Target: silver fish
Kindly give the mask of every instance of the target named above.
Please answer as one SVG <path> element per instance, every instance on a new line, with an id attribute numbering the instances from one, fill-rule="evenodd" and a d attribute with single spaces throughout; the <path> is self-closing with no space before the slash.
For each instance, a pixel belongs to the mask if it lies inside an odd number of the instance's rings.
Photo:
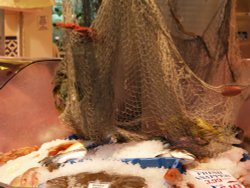
<path id="1" fill-rule="evenodd" d="M 157 155 L 156 157 L 172 157 L 182 159 L 182 163 L 185 164 L 189 164 L 193 162 L 194 161 L 196 157 L 192 154 L 184 150 L 167 150 L 169 151 L 165 151 L 162 153 Z"/>
<path id="2" fill-rule="evenodd" d="M 80 148 L 82 149 L 73 150 L 66 153 L 58 154 L 52 157 L 47 157 L 40 161 L 39 163 L 40 163 L 44 166 L 48 166 L 52 164 L 56 164 L 59 165 L 67 162 L 71 160 L 78 160 L 83 159 L 87 152 L 85 148 Z"/>

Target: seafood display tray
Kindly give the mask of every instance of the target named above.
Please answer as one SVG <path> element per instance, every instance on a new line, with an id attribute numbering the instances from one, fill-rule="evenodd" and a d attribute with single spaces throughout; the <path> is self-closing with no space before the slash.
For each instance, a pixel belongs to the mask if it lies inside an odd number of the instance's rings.
<path id="1" fill-rule="evenodd" d="M 128 164 L 130 163 L 134 165 L 139 164 L 142 169 L 147 168 L 165 168 L 167 169 L 174 168 L 178 169 L 181 173 L 184 173 L 184 169 L 182 163 L 181 164 L 181 159 L 168 157 L 162 157 L 158 158 L 128 158 L 120 159 L 120 161 L 121 161 Z M 74 160 L 69 160 L 66 162 L 64 163 L 70 163 L 72 164 L 80 162 L 88 161 L 88 160 L 92 161 L 94 159 L 86 159 L 76 160 L 72 159 Z M 106 160 L 104 159 L 103 159 L 104 161 Z"/>
<path id="2" fill-rule="evenodd" d="M 150 168 L 148 167 L 155 168 L 166 168 L 171 169 L 169 168 L 174 168 L 178 169 L 181 173 L 184 173 L 185 169 L 184 171 L 183 165 L 181 162 L 182 159 L 178 158 L 170 157 L 157 157 L 153 158 L 125 158 L 120 160 L 125 163 L 129 163 L 134 164 L 134 165 L 139 164 L 141 168 Z M 79 139 L 77 135 L 73 134 L 64 139 L 71 140 L 75 140 Z M 66 162 L 73 163 L 82 162 L 85 160 L 92 160 L 90 159 L 83 159 L 79 161 L 71 160 Z M 95 146 L 91 145 L 90 145 L 86 147 L 89 149 Z"/>
<path id="3" fill-rule="evenodd" d="M 168 157 L 161 157 L 157 158 L 132 158 L 122 159 L 121 161 L 126 163 L 139 164 L 141 168 L 146 168 L 150 167 L 157 168 L 175 168 L 179 170 L 182 174 L 184 172 L 183 165 L 182 167 L 181 159 Z"/>

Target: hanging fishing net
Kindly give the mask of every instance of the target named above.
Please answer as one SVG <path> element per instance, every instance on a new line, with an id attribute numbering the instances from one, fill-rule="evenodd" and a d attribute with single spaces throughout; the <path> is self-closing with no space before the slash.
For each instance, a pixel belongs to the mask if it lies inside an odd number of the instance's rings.
<path id="1" fill-rule="evenodd" d="M 230 46 L 234 40 L 232 26 L 234 1 L 228 0 L 220 1 L 214 16 L 203 34 L 189 34 L 181 25 L 178 15 L 174 15 L 174 4 L 159 8 L 160 0 L 103 0 L 96 18 L 91 26 L 93 30 L 92 39 L 84 37 L 75 32 L 66 31 L 65 44 L 66 53 L 63 61 L 67 80 L 67 89 L 66 104 L 62 114 L 62 119 L 75 129 L 76 133 L 86 139 L 92 139 L 101 143 L 111 138 L 115 141 L 125 141 L 158 138 L 167 140 L 172 147 L 185 149 L 193 153 L 198 157 L 214 155 L 230 148 L 231 144 L 237 143 L 233 124 L 235 120 L 233 113 L 233 102 L 234 98 L 222 96 L 228 92 L 223 84 L 232 83 L 233 79 L 230 63 L 233 59 L 231 55 L 237 53 Z M 65 22 L 71 22 L 72 15 L 70 2 L 65 2 L 64 7 Z M 231 87 L 230 89 L 234 91 L 235 87 Z"/>
<path id="2" fill-rule="evenodd" d="M 235 1 L 229 1 L 225 0 L 221 1 L 194 1 L 192 3 L 182 0 L 175 1 L 171 0 L 168 1 L 158 0 L 160 9 L 162 13 L 167 20 L 167 24 L 171 31 L 171 35 L 180 53 L 185 61 L 196 74 L 200 78 L 209 83 L 216 85 L 235 82 L 236 76 L 234 63 L 238 61 L 239 57 L 238 47 L 236 42 L 235 35 L 236 31 L 235 24 L 236 19 L 235 14 Z"/>

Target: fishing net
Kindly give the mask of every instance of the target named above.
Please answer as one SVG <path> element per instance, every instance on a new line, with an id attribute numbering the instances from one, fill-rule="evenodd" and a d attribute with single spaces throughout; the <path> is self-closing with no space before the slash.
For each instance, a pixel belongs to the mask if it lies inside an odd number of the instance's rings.
<path id="1" fill-rule="evenodd" d="M 116 141 L 147 139 L 158 137 L 165 139 L 174 147 L 183 148 L 199 156 L 211 156 L 225 150 L 229 149 L 232 143 L 236 142 L 233 126 L 235 119 L 233 115 L 233 98 L 221 96 L 222 87 L 216 87 L 211 85 L 227 84 L 234 81 L 230 65 L 236 52 L 234 45 L 234 31 L 231 26 L 234 18 L 233 10 L 235 2 L 230 0 L 219 1 L 215 14 L 204 32 L 200 34 L 191 34 L 183 28 L 174 8 L 179 7 L 171 2 L 164 7 L 158 5 L 164 1 L 148 0 L 103 0 L 96 18 L 91 26 L 95 33 L 94 41 L 81 37 L 76 32 L 66 31 L 65 46 L 66 52 L 64 62 L 67 78 L 68 89 L 66 105 L 61 118 L 73 127 L 77 133 L 87 139 L 92 139 L 101 143 L 112 138 Z M 65 2 L 64 7 L 65 22 L 70 22 L 72 15 L 70 2 Z"/>
<path id="2" fill-rule="evenodd" d="M 235 2 L 226 0 L 220 1 L 195 1 L 192 3 L 182 0 L 175 1 L 171 0 L 167 1 L 158 0 L 160 9 L 167 21 L 168 26 L 171 31 L 171 35 L 180 53 L 185 61 L 196 74 L 200 78 L 209 83 L 216 85 L 234 82 L 237 80 L 236 79 L 234 63 L 238 61 L 239 57 L 238 47 L 235 38 L 236 29 L 235 24 L 236 19 L 235 16 Z"/>

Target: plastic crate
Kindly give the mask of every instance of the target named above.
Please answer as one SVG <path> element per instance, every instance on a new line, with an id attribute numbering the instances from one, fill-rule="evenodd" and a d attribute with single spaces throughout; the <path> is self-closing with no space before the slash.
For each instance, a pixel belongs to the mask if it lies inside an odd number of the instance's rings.
<path id="1" fill-rule="evenodd" d="M 244 153 L 240 161 L 243 162 L 250 160 L 250 155 L 246 153 Z"/>
<path id="2" fill-rule="evenodd" d="M 141 168 L 149 168 L 147 167 L 156 168 L 176 168 L 182 173 L 184 172 L 183 165 L 182 167 L 181 159 L 175 158 L 162 157 L 160 158 L 132 158 L 122 159 L 121 161 L 126 163 L 139 164 Z"/>

